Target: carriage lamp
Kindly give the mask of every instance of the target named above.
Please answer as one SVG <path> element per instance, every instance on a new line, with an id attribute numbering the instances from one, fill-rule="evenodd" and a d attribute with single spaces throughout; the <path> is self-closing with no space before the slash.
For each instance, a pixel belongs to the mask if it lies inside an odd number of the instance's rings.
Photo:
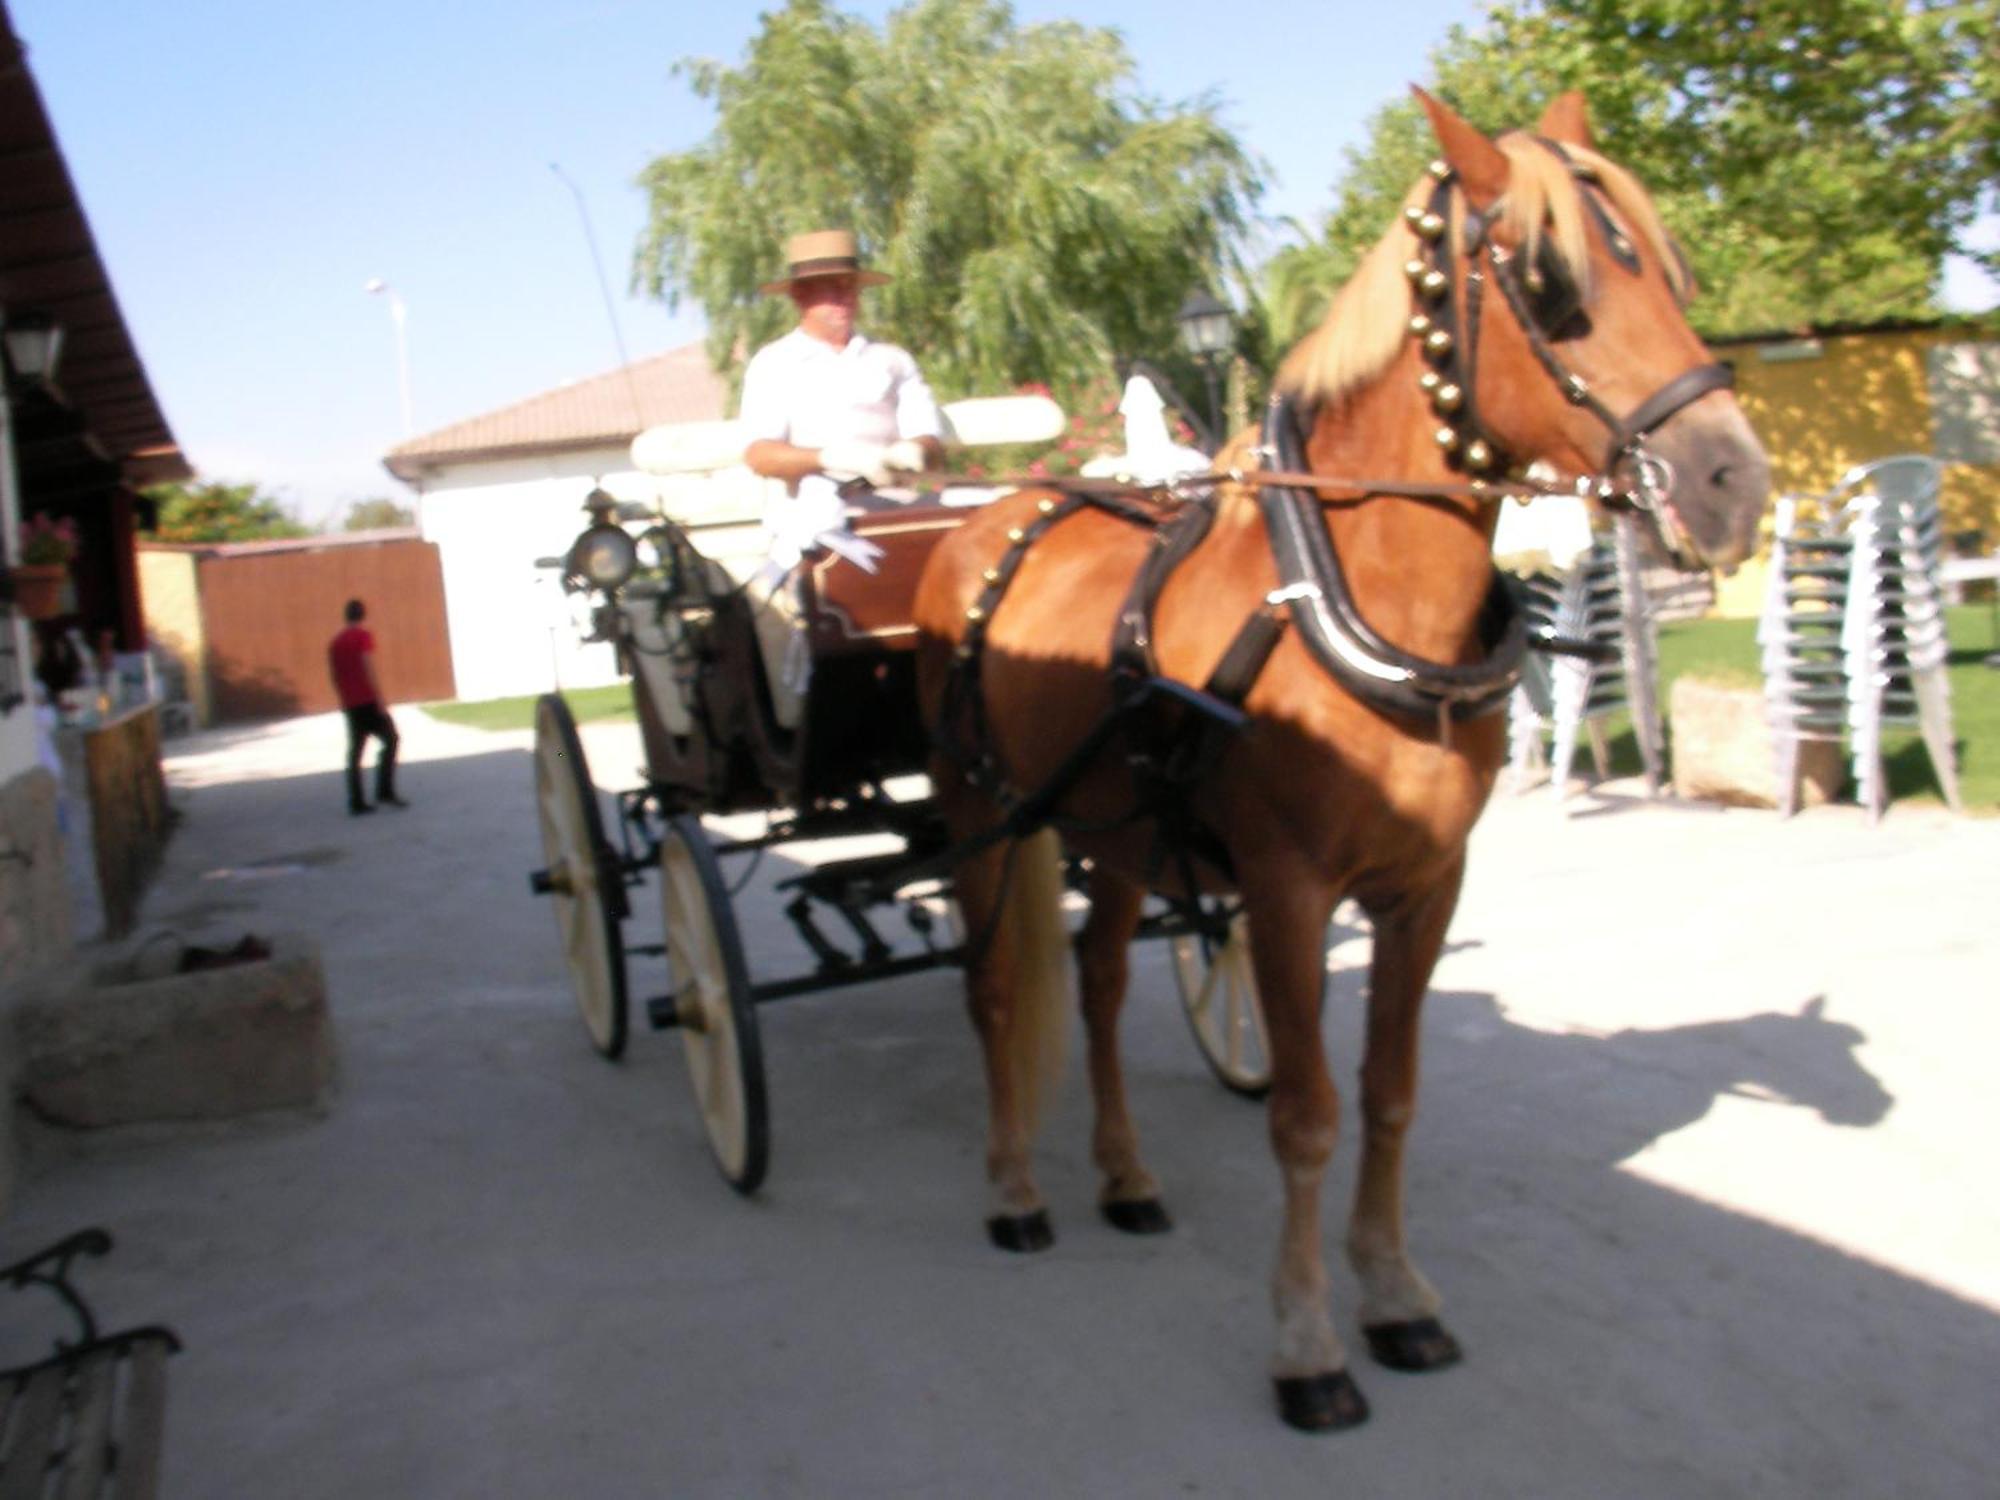
<path id="1" fill-rule="evenodd" d="M 638 554 L 636 543 L 623 528 L 610 524 L 595 524 L 585 530 L 574 542 L 566 560 L 565 572 L 568 577 L 580 579 L 587 585 L 607 592 L 619 588 L 631 578 L 637 566 Z"/>
<path id="2" fill-rule="evenodd" d="M 1233 316 L 1231 310 L 1204 289 L 1197 288 L 1186 300 L 1176 315 L 1183 345 L 1201 367 L 1206 382 L 1211 432 L 1221 441 L 1222 421 L 1217 379 L 1217 367 L 1233 346 Z"/>

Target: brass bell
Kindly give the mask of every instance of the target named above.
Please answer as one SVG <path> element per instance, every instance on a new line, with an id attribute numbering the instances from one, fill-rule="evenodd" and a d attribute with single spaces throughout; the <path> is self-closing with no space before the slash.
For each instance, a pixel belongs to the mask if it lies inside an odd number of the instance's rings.
<path id="1" fill-rule="evenodd" d="M 1056 508 L 1057 503 L 1053 499 L 1045 498 L 1038 502 L 1039 513 L 1045 516 L 1052 514 Z"/>
<path id="2" fill-rule="evenodd" d="M 985 612 L 978 604 L 968 608 L 965 613 L 965 618 L 970 622 L 977 623 L 985 618 Z"/>
<path id="3" fill-rule="evenodd" d="M 1530 293 L 1539 294 L 1545 287 L 1545 278 L 1539 270 L 1531 267 L 1525 274 L 1523 279 L 1525 287 Z"/>
<path id="4" fill-rule="evenodd" d="M 1424 338 L 1424 348 L 1427 353 L 1435 357 L 1441 358 L 1449 354 L 1454 346 L 1453 338 L 1447 330 L 1433 328 Z"/>
<path id="5" fill-rule="evenodd" d="M 1442 295 L 1448 287 L 1448 279 L 1442 271 L 1430 270 L 1424 274 L 1419 283 L 1419 289 L 1423 295 L 1434 299 Z"/>
<path id="6" fill-rule="evenodd" d="M 1483 473 L 1492 466 L 1494 459 L 1493 451 L 1485 441 L 1476 439 L 1465 449 L 1464 458 L 1468 467 Z"/>
<path id="7" fill-rule="evenodd" d="M 1408 331 L 1412 336 L 1422 338 L 1431 331 L 1433 326 L 1430 318 L 1426 314 L 1416 313 L 1408 321 Z"/>
<path id="8" fill-rule="evenodd" d="M 1448 453 L 1456 449 L 1459 441 L 1459 436 L 1456 430 L 1448 425 L 1437 428 L 1434 434 L 1434 440 L 1439 448 Z"/>
<path id="9" fill-rule="evenodd" d="M 1009 528 L 1006 534 L 1006 538 L 1010 543 L 1018 545 L 1025 539 L 1026 532 L 1020 527 Z"/>
<path id="10" fill-rule="evenodd" d="M 1436 213 L 1424 212 L 1414 223 L 1414 227 L 1419 236 L 1425 240 L 1434 241 L 1441 237 L 1446 227 L 1444 218 Z"/>
<path id="11" fill-rule="evenodd" d="M 1436 393 L 1442 382 L 1442 377 L 1438 372 L 1431 370 L 1426 370 L 1419 377 L 1420 388 L 1427 393 Z"/>
<path id="12" fill-rule="evenodd" d="M 1415 228 L 1423 217 L 1425 212 L 1423 208 L 1414 204 L 1406 206 L 1403 211 L 1403 216 L 1406 223 Z"/>
<path id="13" fill-rule="evenodd" d="M 990 567 L 983 571 L 982 576 L 983 581 L 990 585 L 999 582 L 1001 575 L 998 568 Z"/>
<path id="14" fill-rule="evenodd" d="M 1435 408 L 1441 413 L 1448 414 L 1455 412 L 1461 407 L 1463 400 L 1463 392 L 1457 384 L 1448 383 L 1439 385 L 1431 394 Z"/>
<path id="15" fill-rule="evenodd" d="M 1441 158 L 1435 158 L 1428 163 L 1427 170 L 1432 177 L 1441 182 L 1449 179 L 1452 174 L 1452 169 L 1448 163 Z"/>
<path id="16" fill-rule="evenodd" d="M 1406 261 L 1403 269 L 1407 278 L 1413 282 L 1419 281 L 1429 269 L 1426 262 L 1418 258 L 1413 258 Z"/>

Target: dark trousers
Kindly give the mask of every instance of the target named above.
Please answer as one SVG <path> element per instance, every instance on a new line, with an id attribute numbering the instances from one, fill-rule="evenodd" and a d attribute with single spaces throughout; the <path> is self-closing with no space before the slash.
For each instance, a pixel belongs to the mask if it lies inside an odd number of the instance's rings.
<path id="1" fill-rule="evenodd" d="M 388 711 L 379 702 L 344 709 L 349 735 L 349 744 L 346 765 L 346 783 L 351 808 L 365 805 L 361 773 L 361 763 L 367 739 L 372 736 L 380 742 L 375 779 L 375 794 L 378 801 L 395 797 L 394 775 L 399 736 Z"/>

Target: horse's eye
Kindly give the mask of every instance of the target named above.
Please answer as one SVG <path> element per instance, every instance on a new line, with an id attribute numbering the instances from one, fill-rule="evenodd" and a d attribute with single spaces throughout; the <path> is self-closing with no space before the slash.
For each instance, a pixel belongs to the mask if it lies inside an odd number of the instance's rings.
<path id="1" fill-rule="evenodd" d="M 1544 239 L 1539 246 L 1534 262 L 1524 278 L 1531 315 L 1543 334 L 1552 340 L 1578 337 L 1588 331 L 1588 321 L 1583 316 L 1582 300 L 1578 287 L 1549 241 Z"/>

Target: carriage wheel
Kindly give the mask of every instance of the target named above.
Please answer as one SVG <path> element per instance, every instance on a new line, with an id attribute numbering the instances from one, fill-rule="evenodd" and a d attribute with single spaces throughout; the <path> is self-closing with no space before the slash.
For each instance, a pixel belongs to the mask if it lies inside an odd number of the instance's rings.
<path id="1" fill-rule="evenodd" d="M 532 877 L 533 888 L 552 897 L 560 940 L 586 1028 L 596 1049 L 609 1059 L 619 1057 L 627 1043 L 628 1019 L 625 960 L 621 928 L 624 898 L 617 856 L 606 841 L 596 794 L 572 716 L 560 695 L 548 694 L 539 698 L 536 709 L 535 784 L 546 868 Z"/>
<path id="2" fill-rule="evenodd" d="M 685 813 L 668 821 L 661 841 L 660 868 L 666 950 L 674 1015 L 683 1043 L 700 1113 L 718 1166 L 732 1187 L 745 1194 L 754 1191 L 765 1175 L 769 1153 L 769 1127 L 759 1031 L 737 927 L 716 859 L 697 817 Z"/>
<path id="3" fill-rule="evenodd" d="M 1246 1098 L 1261 1099 L 1270 1089 L 1269 1045 L 1250 956 L 1247 917 L 1239 909 L 1230 919 L 1225 940 L 1218 946 L 1197 933 L 1175 935 L 1170 944 L 1175 978 L 1189 1023 L 1202 1054 L 1224 1086 Z"/>

